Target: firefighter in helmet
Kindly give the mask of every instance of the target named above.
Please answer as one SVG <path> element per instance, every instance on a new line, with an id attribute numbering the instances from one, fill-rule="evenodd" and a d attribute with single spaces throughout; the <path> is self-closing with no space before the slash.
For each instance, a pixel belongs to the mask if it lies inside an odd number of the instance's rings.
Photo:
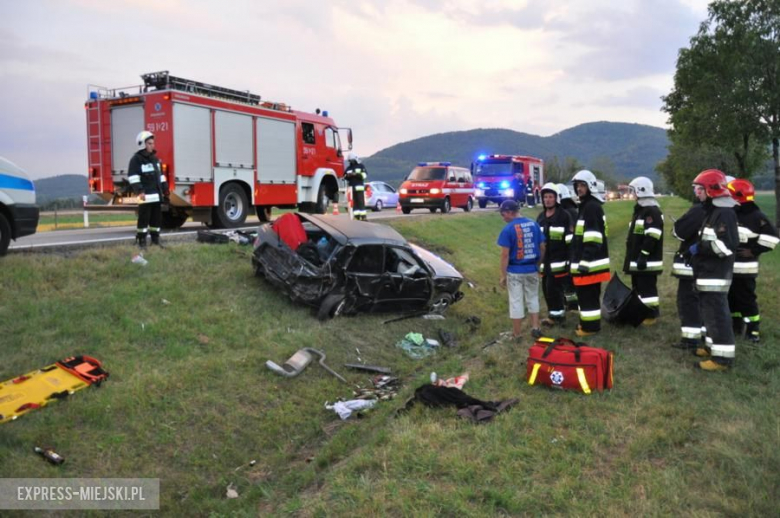
<path id="1" fill-rule="evenodd" d="M 690 249 L 697 239 L 706 215 L 703 203 L 696 197 L 692 206 L 686 213 L 674 222 L 673 231 L 673 236 L 681 242 L 673 260 L 672 275 L 678 279 L 678 286 L 676 298 L 676 303 L 681 326 L 681 337 L 679 342 L 672 343 L 672 347 L 685 350 L 695 351 L 703 340 L 702 320 L 699 308 L 699 294 L 695 287 L 695 280 L 691 260 Z M 703 187 L 694 185 L 695 193 Z"/>
<path id="2" fill-rule="evenodd" d="M 741 336 L 747 324 L 746 336 L 751 342 L 759 343 L 760 339 L 759 330 L 760 316 L 756 293 L 756 281 L 759 271 L 759 256 L 763 253 L 773 250 L 779 242 L 777 231 L 754 201 L 755 191 L 753 184 L 746 179 L 736 179 L 726 184 L 732 197 L 740 204 L 734 209 L 737 215 L 739 238 L 740 243 L 737 248 L 732 283 L 728 293 L 728 299 L 735 335 Z"/>
<path id="3" fill-rule="evenodd" d="M 365 206 L 365 183 L 367 176 L 367 172 L 365 167 L 355 153 L 348 154 L 348 164 L 344 175 L 348 185 L 352 189 L 353 211 L 354 220 L 366 221 L 367 217 L 367 212 Z"/>
<path id="4" fill-rule="evenodd" d="M 560 206 L 569 214 L 573 227 L 578 218 L 578 207 L 574 196 L 569 188 L 566 184 L 561 183 L 557 184 L 560 195 Z M 566 306 L 567 310 L 578 311 L 578 302 L 576 292 L 573 285 L 571 275 L 567 275 L 564 279 L 564 294 L 566 302 Z M 572 232 L 566 235 L 565 239 L 567 248 L 567 255 L 573 236 L 573 229 Z"/>
<path id="5" fill-rule="evenodd" d="M 573 222 L 568 212 L 560 206 L 560 189 L 555 183 L 546 183 L 541 189 L 541 193 L 543 209 L 537 218 L 537 222 L 541 228 L 545 238 L 546 246 L 546 252 L 541 266 L 542 282 L 542 289 L 548 309 L 549 317 L 541 321 L 543 325 L 550 326 L 562 324 L 565 320 L 566 302 L 564 294 L 567 285 L 566 281 L 569 277 L 568 266 L 568 253 L 567 240 L 573 231 Z"/>
<path id="6" fill-rule="evenodd" d="M 604 202 L 603 195 L 598 188 L 598 181 L 592 171 L 580 170 L 573 178 L 574 187 L 580 202 L 570 249 L 570 270 L 578 301 L 580 313 L 580 321 L 575 333 L 580 337 L 592 335 L 600 331 L 601 327 L 601 283 L 610 280 L 610 261 L 608 251 L 608 233 L 606 217 L 601 206 Z"/>
<path id="7" fill-rule="evenodd" d="M 139 200 L 136 241 L 137 245 L 142 248 L 146 247 L 147 234 L 151 234 L 151 240 L 153 245 L 161 246 L 160 235 L 162 217 L 161 206 L 164 197 L 169 196 L 169 189 L 167 181 L 161 170 L 160 161 L 156 155 L 154 134 L 148 131 L 141 131 L 136 138 L 136 145 L 138 150 L 131 158 L 128 168 L 128 180 L 130 187 Z"/>
<path id="8" fill-rule="evenodd" d="M 654 324 L 659 314 L 659 301 L 657 285 L 657 278 L 663 268 L 663 215 L 654 194 L 652 181 L 645 177 L 637 177 L 630 182 L 629 186 L 636 196 L 637 201 L 634 208 L 632 220 L 630 224 L 626 242 L 626 254 L 623 271 L 631 276 L 632 286 L 639 296 L 641 301 L 653 311 L 653 317 L 644 320 L 643 325 L 650 325 Z"/>
<path id="9" fill-rule="evenodd" d="M 691 255 L 696 289 L 699 293 L 699 305 L 703 323 L 706 330 L 706 345 L 696 349 L 695 354 L 700 357 L 710 357 L 696 364 L 700 369 L 711 372 L 728 371 L 733 365 L 735 354 L 735 338 L 730 319 L 730 314 L 727 297 L 732 280 L 735 256 L 739 242 L 737 217 L 733 207 L 737 204 L 730 195 L 724 174 L 720 170 L 710 169 L 702 172 L 694 179 L 693 185 L 701 187 L 695 191 L 705 210 L 705 217 L 696 241 L 689 250 Z"/>

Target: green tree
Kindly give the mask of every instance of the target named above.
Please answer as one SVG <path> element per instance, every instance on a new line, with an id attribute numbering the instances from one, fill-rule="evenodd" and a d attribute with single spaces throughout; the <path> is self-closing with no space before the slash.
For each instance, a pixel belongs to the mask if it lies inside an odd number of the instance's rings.
<path id="1" fill-rule="evenodd" d="M 745 0 L 737 2 L 717 0 L 709 5 L 707 18 L 691 41 L 690 48 L 680 50 L 673 91 L 664 98 L 663 110 L 670 114 L 672 149 L 678 144 L 683 149 L 701 148 L 705 155 L 716 149 L 725 150 L 733 156 L 736 166 L 730 171 L 736 176 L 748 177 L 759 168 L 766 144 L 771 141 L 775 175 L 775 196 L 780 197 L 780 0 Z M 679 163 L 685 162 L 684 158 L 675 157 L 665 167 L 668 172 L 685 170 Z M 776 220 L 780 225 L 780 198 L 776 212 Z M 680 183 L 665 176 L 671 186 Z"/>

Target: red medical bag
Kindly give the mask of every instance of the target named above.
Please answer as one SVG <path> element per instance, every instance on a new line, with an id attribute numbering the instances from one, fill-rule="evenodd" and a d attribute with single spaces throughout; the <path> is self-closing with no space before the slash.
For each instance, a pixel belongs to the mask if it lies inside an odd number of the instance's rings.
<path id="1" fill-rule="evenodd" d="M 527 380 L 530 386 L 539 384 L 559 389 L 572 390 L 588 394 L 594 390 L 601 392 L 605 389 L 611 389 L 613 384 L 613 353 L 600 348 L 590 347 L 582 343 L 576 343 L 566 338 L 559 338 L 555 339 L 542 337 L 529 349 L 529 355 L 527 363 Z"/>

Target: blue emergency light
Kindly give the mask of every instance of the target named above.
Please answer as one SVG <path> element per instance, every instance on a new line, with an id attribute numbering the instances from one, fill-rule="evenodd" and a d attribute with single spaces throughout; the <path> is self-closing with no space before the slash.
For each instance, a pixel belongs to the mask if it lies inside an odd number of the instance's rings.
<path id="1" fill-rule="evenodd" d="M 506 181 L 502 181 L 500 184 L 500 188 L 502 189 L 506 189 L 510 187 L 510 182 Z"/>
<path id="2" fill-rule="evenodd" d="M 487 188 L 487 184 L 484 182 L 479 182 L 478 184 L 478 188 L 482 189 L 486 189 Z"/>
<path id="3" fill-rule="evenodd" d="M 487 155 L 482 154 L 478 156 L 478 160 L 481 161 L 485 160 L 486 156 Z"/>

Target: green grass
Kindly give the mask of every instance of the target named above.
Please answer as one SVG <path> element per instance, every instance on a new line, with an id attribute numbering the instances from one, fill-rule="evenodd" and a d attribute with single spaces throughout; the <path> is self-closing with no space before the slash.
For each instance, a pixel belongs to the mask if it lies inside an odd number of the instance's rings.
<path id="1" fill-rule="evenodd" d="M 148 253 L 148 267 L 130 264 L 131 247 L 97 249 L 68 255 L 14 254 L 4 258 L 0 275 L 0 379 L 8 379 L 73 354 L 90 354 L 102 360 L 112 376 L 106 384 L 3 425 L 0 437 L 0 477 L 160 477 L 164 515 L 440 516 L 564 515 L 775 515 L 780 487 L 780 365 L 777 285 L 780 275 L 778 251 L 763 256 L 759 296 L 763 316 L 761 348 L 738 342 L 736 370 L 724 375 L 695 372 L 692 357 L 668 347 L 678 336 L 679 323 L 674 313 L 675 281 L 666 273 L 660 280 L 662 318 L 656 327 L 636 330 L 606 326 L 590 343 L 616 352 L 615 390 L 587 397 L 524 384 L 526 346 L 482 346 L 509 328 L 506 293 L 498 289 L 499 253 L 494 241 L 503 224 L 497 213 L 402 219 L 392 224 L 411 240 L 427 246 L 455 264 L 473 285 L 444 321 L 407 320 L 382 326 L 387 316 L 361 316 L 318 323 L 312 310 L 295 306 L 252 273 L 247 248 L 186 244 Z M 341 364 L 356 361 L 358 347 L 365 362 L 390 366 L 403 379 L 404 389 L 396 400 L 382 403 L 364 419 L 342 423 L 322 403 L 351 395 L 350 389 L 314 365 L 294 380 L 276 376 L 263 366 L 268 358 L 280 363 L 306 345 L 326 351 L 329 364 L 354 383 L 366 385 L 368 375 L 346 371 Z M 464 391 L 481 399 L 521 398 L 517 406 L 488 425 L 476 426 L 457 420 L 453 411 L 417 407 L 396 418 L 394 412 L 433 371 L 446 377 L 466 371 L 472 372 Z M 433 336 L 439 327 L 456 332 L 461 346 L 420 362 L 408 358 L 392 345 L 410 330 Z M 632 203 L 607 203 L 613 266 L 621 264 Z M 663 199 L 667 219 L 665 247 L 670 254 L 675 247 L 669 216 L 679 217 L 688 207 L 684 200 Z M 34 445 L 51 445 L 68 460 L 60 468 L 50 466 L 31 452 Z M 471 335 L 462 321 L 474 313 L 484 320 L 480 329 Z M 228 482 L 238 487 L 240 499 L 223 498 Z M 767 215 L 775 210 L 768 195 L 757 200 Z M 577 320 L 569 314 L 569 336 Z"/>

